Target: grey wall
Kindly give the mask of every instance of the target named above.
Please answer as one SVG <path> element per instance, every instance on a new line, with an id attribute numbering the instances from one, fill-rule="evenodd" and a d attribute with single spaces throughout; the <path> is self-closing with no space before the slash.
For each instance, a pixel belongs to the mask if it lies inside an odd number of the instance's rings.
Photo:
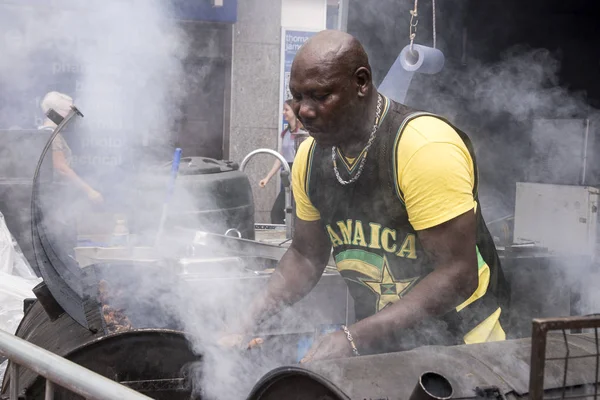
<path id="1" fill-rule="evenodd" d="M 231 71 L 232 43 L 232 28 L 230 24 L 187 21 L 180 24 L 189 41 L 190 47 L 189 53 L 184 61 L 185 79 L 181 84 L 185 91 L 185 95 L 175 129 L 178 133 L 175 144 L 183 149 L 183 155 L 203 156 L 221 159 L 228 150 L 223 148 L 224 135 L 228 132 L 229 114 L 229 99 Z"/>
<path id="2" fill-rule="evenodd" d="M 277 149 L 278 119 L 281 115 L 279 99 L 281 13 L 281 1 L 265 0 L 246 0 L 238 2 L 238 22 L 234 25 L 232 74 L 231 87 L 231 114 L 228 158 L 239 163 L 250 152 L 258 148 Z M 264 190 L 258 187 L 259 180 L 268 173 L 274 161 L 273 157 L 266 155 L 256 155 L 247 167 L 247 171 L 253 186 L 256 209 L 256 222 L 270 222 L 270 210 L 278 190 L 275 177 Z"/>

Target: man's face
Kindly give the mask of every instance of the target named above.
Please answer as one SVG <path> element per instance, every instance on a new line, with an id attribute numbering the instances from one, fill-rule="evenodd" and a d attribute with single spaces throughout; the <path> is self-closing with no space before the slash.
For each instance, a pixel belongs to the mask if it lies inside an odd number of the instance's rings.
<path id="1" fill-rule="evenodd" d="M 353 126 L 358 99 L 357 92 L 353 83 L 353 78 L 350 73 L 339 65 L 315 62 L 303 59 L 293 64 L 290 81 L 290 90 L 293 96 L 292 105 L 294 112 L 309 133 L 319 144 L 327 146 L 337 146 L 343 142 L 348 131 L 348 127 Z"/>

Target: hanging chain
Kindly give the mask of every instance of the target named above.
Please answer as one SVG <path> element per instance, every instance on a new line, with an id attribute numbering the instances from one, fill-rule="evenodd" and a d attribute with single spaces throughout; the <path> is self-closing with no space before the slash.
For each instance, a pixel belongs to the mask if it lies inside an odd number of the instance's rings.
<path id="1" fill-rule="evenodd" d="M 435 0 L 432 0 L 432 12 L 433 18 L 432 16 L 433 26 L 433 47 L 435 50 L 436 46 L 436 9 Z"/>
<path id="2" fill-rule="evenodd" d="M 410 51 L 413 52 L 413 48 L 414 40 L 416 36 L 418 21 L 419 23 L 418 16 L 418 0 L 415 0 L 414 7 L 414 9 L 410 11 L 411 16 L 410 23 L 409 37 L 410 41 Z"/>
<path id="3" fill-rule="evenodd" d="M 367 144 L 361 153 L 365 153 L 360 161 L 359 169 L 356 174 L 350 180 L 346 181 L 342 179 L 339 173 L 337 166 L 336 147 L 332 145 L 332 159 L 334 171 L 337 179 L 339 183 L 343 185 L 347 185 L 352 183 L 356 181 L 361 175 L 367 158 L 368 152 L 376 136 L 377 131 L 379 126 L 381 116 L 382 104 L 382 99 L 381 95 L 378 95 L 378 99 L 376 116 L 374 125 Z"/>
<path id="4" fill-rule="evenodd" d="M 410 47 L 410 51 L 413 52 L 414 41 L 416 37 L 418 22 L 418 0 L 415 0 L 414 9 L 410 11 L 411 17 L 410 22 L 409 33 Z M 436 5 L 435 0 L 432 0 L 432 13 L 433 35 L 433 48 L 436 48 L 437 43 L 436 10 Z"/>

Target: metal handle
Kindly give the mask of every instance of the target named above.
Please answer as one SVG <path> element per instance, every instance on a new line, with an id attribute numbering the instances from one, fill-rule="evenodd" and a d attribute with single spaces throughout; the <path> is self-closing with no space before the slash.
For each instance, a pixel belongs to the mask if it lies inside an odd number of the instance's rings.
<path id="1" fill-rule="evenodd" d="M 240 231 L 234 228 L 231 228 L 227 230 L 224 235 L 226 236 L 230 236 L 229 233 L 234 233 L 238 238 L 242 238 L 242 235 Z"/>

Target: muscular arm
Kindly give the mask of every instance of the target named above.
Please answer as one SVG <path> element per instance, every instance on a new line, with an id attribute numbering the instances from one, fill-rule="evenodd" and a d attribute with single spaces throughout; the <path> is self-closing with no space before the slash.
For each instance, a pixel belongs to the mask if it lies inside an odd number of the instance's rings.
<path id="1" fill-rule="evenodd" d="M 282 307 L 291 305 L 300 300 L 313 289 L 320 278 L 327 264 L 330 255 L 331 247 L 330 242 L 319 220 L 310 222 L 296 218 L 294 237 L 291 245 L 282 258 L 270 279 L 265 290 L 262 294 L 252 305 L 242 329 L 247 332 L 279 311 Z"/>
<path id="2" fill-rule="evenodd" d="M 410 327 L 428 317 L 439 316 L 451 311 L 471 296 L 478 286 L 478 272 L 476 250 L 476 220 L 474 211 L 471 210 L 443 224 L 417 232 L 425 250 L 434 262 L 435 269 L 423 279 L 402 299 L 378 313 L 359 322 L 350 328 L 358 348 L 367 350 L 377 343 L 390 337 L 393 332 Z"/>

